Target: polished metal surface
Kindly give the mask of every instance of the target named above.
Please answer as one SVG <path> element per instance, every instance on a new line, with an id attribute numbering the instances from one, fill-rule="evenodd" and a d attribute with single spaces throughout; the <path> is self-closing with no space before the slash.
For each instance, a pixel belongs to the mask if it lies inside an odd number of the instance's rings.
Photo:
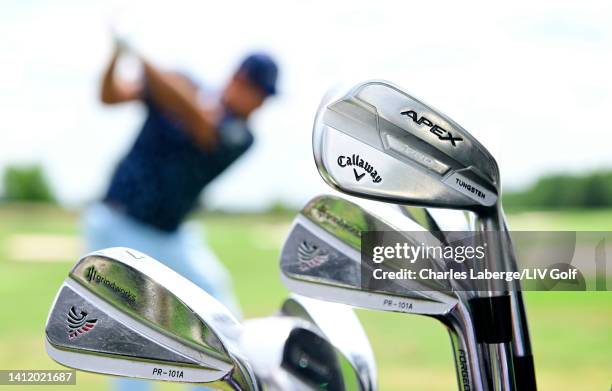
<path id="1" fill-rule="evenodd" d="M 340 361 L 346 361 L 347 365 L 343 366 L 344 379 L 353 379 L 352 383 L 345 380 L 344 384 L 354 384 L 352 388 L 346 390 L 373 391 L 377 390 L 377 369 L 373 351 L 362 325 L 351 307 L 342 304 L 327 302 L 293 294 L 283 303 L 280 313 L 286 316 L 294 316 L 305 320 L 313 324 L 335 348 L 341 355 Z"/>
<path id="2" fill-rule="evenodd" d="M 408 222 L 393 207 L 377 204 L 376 209 L 393 221 L 383 220 L 371 211 L 367 211 L 357 204 L 342 198 L 333 196 L 319 196 L 310 201 L 296 218 L 281 253 L 281 278 L 288 289 L 305 296 L 370 309 L 421 314 L 437 318 L 448 327 L 453 347 L 460 389 L 479 390 L 508 389 L 494 383 L 501 380 L 488 365 L 480 365 L 486 359 L 477 345 L 473 320 L 467 307 L 450 288 L 427 292 L 422 286 L 406 287 L 398 292 L 368 291 L 360 284 L 361 278 L 359 243 L 360 231 L 373 228 L 400 231 L 408 229 Z M 310 256 L 305 258 L 300 249 L 305 242 L 311 250 Z M 410 230 L 427 232 L 422 228 L 413 223 Z M 419 284 L 415 280 L 407 283 Z M 506 365 L 506 361 L 499 364 Z"/>
<path id="3" fill-rule="evenodd" d="M 530 341 L 527 324 L 520 325 L 519 322 L 526 322 L 526 317 L 524 305 L 522 301 L 522 295 L 520 291 L 520 286 L 516 286 L 510 293 L 511 297 L 511 301 L 513 325 L 513 356 L 521 358 L 532 356 Z M 469 231 L 475 229 L 474 224 L 478 220 L 473 213 L 446 209 L 426 208 L 416 208 L 401 206 L 401 210 L 406 211 L 406 210 L 413 211 L 416 209 L 420 209 L 430 216 L 430 219 L 435 222 L 439 229 L 448 233 L 452 233 L 452 231 Z M 510 258 L 512 267 L 516 267 L 517 263 L 514 249 L 511 243 L 511 239 L 505 221 L 504 222 L 504 233 L 506 236 L 508 245 L 508 255 Z M 467 294 L 474 287 L 464 286 L 463 289 Z"/>
<path id="4" fill-rule="evenodd" d="M 374 80 L 328 94 L 323 100 L 316 115 L 313 132 L 313 149 L 315 161 L 322 178 L 333 187 L 348 194 L 386 201 L 421 206 L 472 210 L 478 213 L 475 227 L 491 245 L 488 249 L 489 269 L 496 271 L 517 271 L 517 266 L 501 206 L 501 190 L 498 166 L 491 154 L 463 128 L 438 110 L 420 101 L 398 87 L 386 81 Z M 519 284 L 512 285 L 496 284 L 489 287 L 493 296 L 510 290 L 512 307 L 513 351 L 519 357 L 532 356 L 524 307 Z M 536 377 L 531 367 L 531 376 Z"/>
<path id="5" fill-rule="evenodd" d="M 79 260 L 60 289 L 50 311 L 46 326 L 47 348 L 48 354 L 61 364 L 77 369 L 113 375 L 179 382 L 202 383 L 224 390 L 259 390 L 250 366 L 236 347 L 235 340 L 241 331 L 241 326 L 226 308 L 191 282 L 152 258 L 135 250 L 124 248 L 112 248 L 92 253 Z"/>
<path id="6" fill-rule="evenodd" d="M 346 357 L 336 347 L 313 323 L 300 317 L 280 314 L 272 317 L 245 320 L 243 331 L 238 341 L 240 348 L 248 357 L 263 389 L 270 391 L 314 391 L 318 390 L 337 391 L 362 391 L 357 374 Z"/>
<path id="7" fill-rule="evenodd" d="M 395 289 L 390 290 L 362 291 L 362 276 L 361 253 L 343 242 L 301 214 L 296 217 L 281 252 L 281 278 L 286 286 L 294 292 L 305 296 L 367 308 L 389 311 L 428 314 L 433 315 L 448 312 L 456 304 L 455 300 L 450 298 L 445 291 L 435 291 L 429 290 L 439 286 L 438 281 L 431 281 L 431 287 L 420 281 L 408 280 L 402 281 L 403 285 L 390 287 Z"/>
<path id="8" fill-rule="evenodd" d="M 474 240 L 472 235 L 464 237 L 471 229 L 471 218 L 468 212 L 458 210 L 414 207 L 401 205 L 397 207 L 401 213 L 410 218 L 411 221 L 416 222 L 426 230 L 438 232 L 440 240 L 447 244 L 457 241 Z M 512 369 L 508 365 L 509 360 L 514 356 L 509 349 L 509 344 L 499 344 L 491 345 L 475 341 L 474 349 L 478 358 L 478 365 L 482 368 L 481 372 L 491 379 L 490 386 L 494 389 L 513 389 L 513 381 L 508 375 Z M 469 305 L 469 300 L 480 296 L 479 287 L 474 285 L 474 281 L 470 280 L 453 279 L 451 283 L 457 296 L 465 307 L 465 311 L 471 312 Z M 451 264 L 444 262 L 440 262 L 440 268 L 447 270 Z M 456 270 L 461 270 L 463 263 L 454 263 L 452 267 Z M 472 316 L 475 322 L 479 321 Z"/>
<path id="9" fill-rule="evenodd" d="M 467 209 L 494 205 L 497 200 L 499 175 L 495 161 L 482 145 L 454 121 L 390 83 L 385 81 L 368 81 L 357 85 L 349 90 L 328 96 L 322 103 L 316 117 L 313 134 L 313 151 L 319 171 L 326 181 L 340 190 L 361 196 L 366 195 L 373 198 L 419 205 L 424 199 L 442 206 Z M 358 179 L 362 172 L 367 172 L 366 178 Z"/>

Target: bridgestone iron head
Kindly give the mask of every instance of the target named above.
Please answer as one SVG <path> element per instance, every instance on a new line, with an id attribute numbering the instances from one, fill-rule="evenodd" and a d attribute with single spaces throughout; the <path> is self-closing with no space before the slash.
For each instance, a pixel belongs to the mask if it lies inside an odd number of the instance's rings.
<path id="1" fill-rule="evenodd" d="M 51 308 L 46 325 L 46 345 L 49 356 L 61 364 L 73 368 L 97 373 L 146 379 L 207 384 L 225 390 L 258 390 L 254 375 L 249 365 L 235 347 L 234 339 L 241 331 L 240 324 L 223 305 L 189 281 L 157 261 L 138 251 L 126 248 L 112 248 L 91 253 L 78 261 L 61 287 Z"/>

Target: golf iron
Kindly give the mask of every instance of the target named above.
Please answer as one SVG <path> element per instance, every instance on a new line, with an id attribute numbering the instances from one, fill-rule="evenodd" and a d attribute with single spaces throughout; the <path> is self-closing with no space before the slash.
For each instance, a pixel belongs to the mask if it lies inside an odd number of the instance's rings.
<path id="1" fill-rule="evenodd" d="M 399 215 L 397 209 L 388 209 L 384 219 L 367 211 L 356 204 L 338 197 L 322 196 L 313 199 L 305 206 L 295 220 L 281 252 L 281 280 L 291 291 L 317 299 L 333 301 L 359 307 L 387 311 L 421 314 L 439 319 L 448 327 L 453 345 L 459 388 L 463 390 L 477 390 L 512 389 L 512 380 L 504 377 L 511 362 L 511 355 L 508 344 L 491 344 L 492 362 L 485 361 L 478 344 L 487 341 L 479 341 L 471 312 L 465 303 L 457 298 L 450 285 L 434 284 L 427 286 L 418 281 L 408 281 L 399 289 L 369 289 L 362 284 L 361 233 L 365 231 L 389 231 L 408 230 L 406 219 Z M 412 230 L 424 230 L 415 223 Z M 394 220 L 399 223 L 390 224 Z"/>
<path id="2" fill-rule="evenodd" d="M 474 227 L 488 245 L 487 249 L 488 269 L 492 271 L 516 271 L 517 267 L 500 200 L 501 188 L 498 166 L 491 154 L 472 136 L 455 122 L 437 110 L 416 99 L 398 87 L 386 81 L 366 81 L 348 90 L 326 95 L 318 110 L 313 131 L 313 151 L 318 170 L 326 182 L 336 189 L 349 194 L 388 202 L 438 208 L 466 209 L 475 213 Z M 504 312 L 509 312 L 511 325 L 495 322 L 498 330 L 494 340 L 501 342 L 512 341 L 514 358 L 510 372 L 516 377 L 518 390 L 536 390 L 535 373 L 524 306 L 519 283 L 507 284 L 491 282 L 489 304 L 482 302 L 482 308 L 491 308 L 490 321 L 507 318 Z"/>
<path id="3" fill-rule="evenodd" d="M 294 294 L 285 300 L 280 311 L 281 315 L 298 317 L 307 321 L 315 326 L 335 348 L 340 355 L 338 360 L 342 363 L 344 383 L 353 385 L 350 389 L 365 391 L 375 391 L 377 387 L 377 370 L 373 352 L 365 332 L 353 309 L 345 305 L 318 300 Z"/>
<path id="4" fill-rule="evenodd" d="M 285 301 L 278 315 L 238 323 L 226 308 L 199 288 L 157 261 L 133 249 L 111 248 L 92 253 L 79 260 L 62 286 L 51 309 L 46 327 L 48 354 L 59 363 L 72 368 L 105 374 L 155 380 L 203 384 L 207 387 L 222 390 L 311 391 L 317 390 L 340 391 L 370 391 L 375 389 L 376 369 L 369 343 L 357 319 L 349 308 L 334 308 L 334 313 L 329 313 L 329 303 L 315 303 L 305 298 L 293 296 Z M 345 334 L 355 337 L 350 344 L 335 331 L 337 326 L 344 327 Z M 324 318 L 334 315 L 335 325 Z M 332 334 L 338 342 L 332 343 Z"/>
<path id="5" fill-rule="evenodd" d="M 88 254 L 77 262 L 62 285 L 51 308 L 46 325 L 46 348 L 49 356 L 62 365 L 81 370 L 105 374 L 155 380 L 194 383 L 221 390 L 259 390 L 254 373 L 235 343 L 243 328 L 226 308 L 191 282 L 147 255 L 128 248 L 111 248 Z"/>
<path id="6" fill-rule="evenodd" d="M 249 358 L 262 389 L 269 391 L 314 391 L 318 390 L 337 391 L 360 391 L 365 389 L 359 384 L 357 374 L 344 355 L 335 346 L 312 322 L 298 317 L 279 314 L 274 316 L 246 320 L 243 324 L 243 332 L 239 339 L 239 347 Z"/>

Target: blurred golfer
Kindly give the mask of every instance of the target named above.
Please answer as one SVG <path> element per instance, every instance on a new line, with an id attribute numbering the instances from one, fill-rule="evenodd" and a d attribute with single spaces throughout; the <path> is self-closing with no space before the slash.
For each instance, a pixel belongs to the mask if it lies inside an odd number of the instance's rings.
<path id="1" fill-rule="evenodd" d="M 146 109 L 146 119 L 132 147 L 116 167 L 103 201 L 88 209 L 84 218 L 86 241 L 90 250 L 116 246 L 125 246 L 137 249 L 161 261 L 214 296 L 239 315 L 228 274 L 212 252 L 205 247 L 202 234 L 194 224 L 184 224 L 186 217 L 197 204 L 201 191 L 250 148 L 255 139 L 247 123 L 249 116 L 263 104 L 267 97 L 275 94 L 278 69 L 273 59 L 264 53 L 251 54 L 245 58 L 220 93 L 216 96 L 204 90 L 192 79 L 182 73 L 163 71 L 142 57 L 143 79 L 136 82 L 124 80 L 117 75 L 116 67 L 119 57 L 128 50 L 125 45 L 118 43 L 103 76 L 101 91 L 101 102 L 111 105 L 140 100 Z M 148 390 L 150 382 L 123 379 L 115 383 L 120 390 Z"/>

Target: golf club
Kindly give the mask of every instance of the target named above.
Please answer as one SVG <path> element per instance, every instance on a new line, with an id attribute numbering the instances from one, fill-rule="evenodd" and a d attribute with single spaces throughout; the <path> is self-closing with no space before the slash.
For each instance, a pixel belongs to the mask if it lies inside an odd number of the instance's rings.
<path id="1" fill-rule="evenodd" d="M 348 194 L 390 202 L 428 207 L 462 209 L 473 211 L 476 215 L 475 227 L 487 249 L 488 269 L 492 271 L 517 271 L 516 261 L 507 230 L 500 199 L 500 179 L 497 163 L 491 155 L 474 137 L 445 115 L 411 96 L 397 86 L 385 81 L 368 81 L 357 85 L 346 92 L 329 93 L 320 106 L 315 121 L 313 135 L 313 151 L 318 170 L 325 181 L 333 187 Z M 513 284 L 491 281 L 488 305 L 483 297 L 480 307 L 490 310 L 489 316 L 497 330 L 492 339 L 501 343 L 512 341 L 516 373 L 511 366 L 512 377 L 516 375 L 518 388 L 522 390 L 535 390 L 535 375 L 525 312 L 519 282 Z M 507 325 L 500 321 L 507 318 L 506 311 L 512 324 Z"/>
<path id="2" fill-rule="evenodd" d="M 90 253 L 77 262 L 62 285 L 51 308 L 46 325 L 46 348 L 50 357 L 64 366 L 91 372 L 136 378 L 201 384 L 218 390 L 259 390 L 255 376 L 249 364 L 237 347 L 235 341 L 241 333 L 241 325 L 225 307 L 188 280 L 154 259 L 135 250 L 117 247 Z"/>
<path id="3" fill-rule="evenodd" d="M 346 373 L 345 378 L 349 378 L 357 385 L 356 389 L 363 391 L 373 391 L 377 389 L 377 369 L 372 348 L 360 322 L 353 310 L 348 306 L 341 304 L 318 300 L 295 294 L 292 294 L 283 304 L 280 311 L 282 315 L 301 318 L 313 324 L 342 355 L 349 366 L 342 372 Z"/>
<path id="4" fill-rule="evenodd" d="M 363 389 L 359 383 L 357 374 L 347 359 L 319 329 L 310 321 L 297 317 L 280 314 L 275 316 L 246 320 L 243 324 L 243 331 L 239 340 L 239 347 L 249 358 L 262 388 L 271 391 L 313 391 L 317 390 L 340 391 L 359 391 Z"/>
<path id="5" fill-rule="evenodd" d="M 281 277 L 285 285 L 294 292 L 314 298 L 338 302 L 358 307 L 387 311 L 421 314 L 437 318 L 447 326 L 452 340 L 460 390 L 482 390 L 513 389 L 512 379 L 507 377 L 507 368 L 511 363 L 511 352 L 506 344 L 491 344 L 491 362 L 486 362 L 480 356 L 474 322 L 466 305 L 456 297 L 449 286 L 436 285 L 424 286 L 421 282 L 412 280 L 400 289 L 379 290 L 368 290 L 362 285 L 361 240 L 361 233 L 365 231 L 397 231 L 399 226 L 388 224 L 388 220 L 398 220 L 399 212 L 388 208 L 385 221 L 355 204 L 339 197 L 319 196 L 310 201 L 296 218 L 281 253 Z M 400 219 L 404 230 L 407 226 L 406 219 Z M 414 230 L 424 230 L 415 224 Z"/>
<path id="6" fill-rule="evenodd" d="M 474 237 L 470 232 L 470 220 L 467 212 L 458 210 L 414 207 L 402 205 L 399 208 L 400 212 L 433 234 L 446 246 L 465 246 L 467 243 L 473 245 Z M 473 301 L 479 299 L 478 287 L 474 285 L 473 281 L 469 279 L 452 279 L 451 283 L 458 297 L 470 308 Z M 456 272 L 463 272 L 467 271 L 463 262 L 441 262 L 440 265 L 445 270 L 452 270 Z M 486 344 L 478 343 L 477 348 L 481 357 L 485 360 L 492 360 L 490 352 Z M 404 232 L 405 235 L 409 235 L 409 232 Z"/>

